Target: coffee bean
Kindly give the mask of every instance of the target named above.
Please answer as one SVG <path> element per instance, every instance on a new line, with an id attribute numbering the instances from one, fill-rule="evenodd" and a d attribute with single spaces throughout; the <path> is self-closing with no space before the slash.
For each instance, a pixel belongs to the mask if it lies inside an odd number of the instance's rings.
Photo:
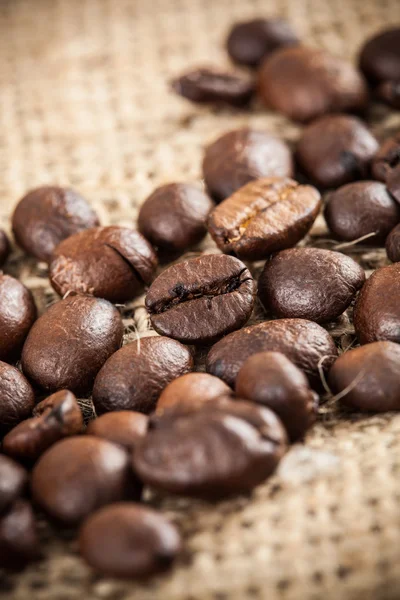
<path id="1" fill-rule="evenodd" d="M 243 263 L 236 258 L 214 254 L 187 260 L 170 267 L 160 274 L 149 289 L 145 303 L 150 315 L 151 322 L 155 330 L 159 333 L 186 343 L 195 344 L 207 344 L 232 331 L 238 329 L 249 320 L 253 307 L 256 285 L 249 271 Z"/>
<path id="2" fill-rule="evenodd" d="M 176 93 L 193 102 L 202 104 L 205 103 L 221 103 L 239 107 L 247 105 L 250 101 L 254 93 L 255 89 L 253 81 L 246 77 L 238 76 L 234 74 L 205 68 L 201 68 L 188 72 L 171 82 L 172 88 Z"/>
<path id="3" fill-rule="evenodd" d="M 161 394 L 157 403 L 157 413 L 161 414 L 166 409 L 175 405 L 188 404 L 188 405 L 195 404 L 197 405 L 202 402 L 213 402 L 222 396 L 227 396 L 231 395 L 232 391 L 222 380 L 207 373 L 189 373 L 176 379 L 166 386 Z"/>
<path id="4" fill-rule="evenodd" d="M 134 468 L 145 483 L 157 489 L 172 493 L 211 499 L 219 498 L 238 493 L 247 492 L 271 475 L 286 449 L 286 435 L 282 425 L 273 412 L 266 408 L 249 402 L 225 400 L 213 403 L 203 403 L 195 410 L 184 405 L 172 407 L 158 418 L 154 419 L 148 433 L 138 446 L 133 456 Z"/>
<path id="5" fill-rule="evenodd" d="M 279 48 L 286 46 L 291 46 L 299 44 L 299 40 L 291 26 L 286 20 L 279 18 L 267 19 L 260 18 L 249 21 L 236 23 L 232 28 L 227 39 L 227 50 L 229 55 L 233 61 L 239 64 L 251 67 L 257 67 L 262 61 L 267 56 Z"/>
<path id="6" fill-rule="evenodd" d="M 361 49 L 359 61 L 360 67 L 364 74 L 373 85 L 382 81 L 399 79 L 400 73 L 400 27 L 389 29 L 380 32 L 366 42 Z"/>
<path id="7" fill-rule="evenodd" d="M 3 449 L 4 453 L 21 462 L 29 464 L 35 462 L 43 452 L 61 438 L 82 432 L 83 420 L 81 411 L 74 395 L 67 390 L 62 390 L 50 396 L 38 404 L 33 411 L 34 417 L 23 421 L 10 431 L 3 439 Z"/>
<path id="8" fill-rule="evenodd" d="M 259 297 L 266 310 L 280 318 L 303 318 L 322 323 L 336 319 L 346 310 L 365 281 L 365 274 L 363 269 L 351 258 L 341 253 L 323 249 L 313 248 L 295 248 L 282 251 L 266 263 L 259 279 L 258 291 Z"/>
<path id="9" fill-rule="evenodd" d="M 157 265 L 157 260 L 154 250 L 146 239 L 139 232 L 123 227 L 111 226 L 94 228 L 83 231 L 71 236 L 62 242 L 55 248 L 50 266 L 50 281 L 54 289 L 62 296 L 71 291 L 92 294 L 97 297 L 101 297 L 113 302 L 124 302 L 130 300 L 141 292 L 144 285 L 151 284 Z"/>
<path id="10" fill-rule="evenodd" d="M 153 336 L 142 338 L 125 346 L 113 355 L 106 363 L 97 376 L 93 391 L 93 401 L 97 415 L 110 411 L 133 410 L 148 414 L 154 410 L 156 403 L 161 392 L 171 381 L 193 369 L 193 358 L 188 348 L 176 341 L 165 337 Z"/>
<path id="11" fill-rule="evenodd" d="M 329 385 L 336 394 L 343 394 L 340 401 L 352 409 L 371 412 L 382 412 L 396 410 L 400 410 L 400 346 L 392 342 L 379 341 L 356 348 L 341 355 L 332 367 L 329 373 Z"/>
<path id="12" fill-rule="evenodd" d="M 400 164 L 400 132 L 385 140 L 384 141 L 375 155 L 371 165 L 372 173 L 374 178 L 384 182 L 386 181 L 389 175 L 396 166 Z"/>
<path id="13" fill-rule="evenodd" d="M 16 570 L 22 569 L 28 563 L 39 558 L 40 554 L 39 547 L 39 541 L 35 519 L 32 509 L 29 503 L 23 500 L 18 499 L 5 514 L 0 517 L 0 568 Z"/>
<path id="14" fill-rule="evenodd" d="M 91 389 L 95 376 L 110 355 L 117 351 L 122 342 L 123 330 L 122 320 L 117 309 L 105 300 L 83 295 L 69 295 L 68 297 L 52 305 L 36 322 L 29 333 L 22 352 L 22 368 L 27 377 L 40 387 L 49 391 L 55 391 L 59 389 L 68 389 L 76 393 L 86 393 Z"/>
<path id="15" fill-rule="evenodd" d="M 75 525 L 102 506 L 125 498 L 131 493 L 140 493 L 140 484 L 135 484 L 129 463 L 129 454 L 123 449 L 107 441 L 93 436 L 85 435 L 71 437 L 60 441 L 47 450 L 39 459 L 32 472 L 32 492 L 34 500 L 50 517 L 67 525 Z"/>
<path id="16" fill-rule="evenodd" d="M 385 81 L 380 84 L 376 90 L 376 94 L 377 98 L 383 102 L 396 110 L 400 110 L 400 78 L 395 81 Z"/>
<path id="17" fill-rule="evenodd" d="M 384 184 L 371 181 L 362 181 L 345 185 L 329 195 L 325 211 L 325 218 L 328 226 L 334 237 L 340 240 L 351 241 L 372 233 L 376 234 L 363 242 L 378 245 L 383 244 L 387 236 L 400 220 L 400 207 L 388 193 Z"/>
<path id="18" fill-rule="evenodd" d="M 369 164 L 378 149 L 378 142 L 361 120 L 355 117 L 344 115 L 328 115 L 317 120 L 306 127 L 299 142 L 297 149 L 297 157 L 300 165 L 315 184 L 326 188 L 339 186 L 357 179 L 363 179 L 367 177 Z"/>
<path id="19" fill-rule="evenodd" d="M 0 360 L 7 361 L 14 361 L 19 355 L 26 337 L 37 315 L 36 307 L 31 293 L 22 283 L 10 276 L 0 273 Z"/>
<path id="20" fill-rule="evenodd" d="M 398 224 L 391 232 L 388 236 L 386 240 L 386 244 L 385 244 L 387 255 L 390 260 L 395 263 L 400 261 L 400 227 Z"/>
<path id="21" fill-rule="evenodd" d="M 161 257 L 169 258 L 178 256 L 184 251 L 200 242 L 207 233 L 206 222 L 207 217 L 214 205 L 211 199 L 196 186 L 182 183 L 174 183 L 159 187 L 146 199 L 140 210 L 138 218 L 138 227 L 141 232 L 150 242 L 156 246 Z"/>
<path id="22" fill-rule="evenodd" d="M 124 447 L 129 450 L 133 449 L 141 438 L 145 435 L 148 425 L 148 417 L 144 414 L 132 411 L 117 411 L 104 414 L 89 423 L 87 429 L 87 433 L 91 435 L 97 436 Z"/>
<path id="23" fill-rule="evenodd" d="M 0 230 L 0 267 L 5 263 L 11 251 L 10 244 L 9 240 L 5 232 L 1 229 Z"/>
<path id="24" fill-rule="evenodd" d="M 325 329 L 313 322 L 303 319 L 281 319 L 279 320 L 265 322 L 242 329 L 227 336 L 212 347 L 208 354 L 206 366 L 208 372 L 222 379 L 233 388 L 239 370 L 247 359 L 254 354 L 267 351 L 280 352 L 286 356 L 299 368 L 304 371 L 313 387 L 320 387 L 319 365 L 320 361 L 324 370 L 328 369 L 338 355 L 333 339 Z"/>
<path id="25" fill-rule="evenodd" d="M 354 326 L 361 344 L 377 341 L 391 341 L 400 343 L 400 305 L 399 301 L 400 287 L 400 264 L 397 263 L 386 267 L 382 267 L 376 270 L 367 281 L 360 293 L 354 310 Z"/>
<path id="26" fill-rule="evenodd" d="M 387 188 L 390 193 L 399 204 L 400 202 L 400 163 L 390 172 L 387 178 Z"/>
<path id="27" fill-rule="evenodd" d="M 114 577 L 131 578 L 141 578 L 163 571 L 169 567 L 181 550 L 181 540 L 177 529 L 162 515 L 150 508 L 133 503 L 120 502 L 101 509 L 89 518 L 84 524 L 80 532 L 80 552 L 89 565 L 103 574 Z"/>
<path id="28" fill-rule="evenodd" d="M 2 513 L 22 495 L 27 485 L 28 478 L 27 473 L 23 467 L 13 460 L 4 455 L 0 455 L 0 514 Z"/>
<path id="29" fill-rule="evenodd" d="M 349 63 L 323 50 L 300 46 L 280 49 L 273 53 L 263 64 L 259 73 L 259 89 L 261 97 L 265 104 L 288 117 L 297 121 L 310 121 L 326 113 L 339 112 L 358 111 L 365 108 L 368 97 L 366 84 L 361 74 Z"/>
<path id="30" fill-rule="evenodd" d="M 35 403 L 35 398 L 33 390 L 27 380 L 20 371 L 8 364 L 0 361 L 0 436 L 4 434 L 20 422 L 30 416 Z"/>
<path id="31" fill-rule="evenodd" d="M 309 428 L 315 422 L 318 399 L 317 394 L 310 389 L 308 381 L 303 372 L 299 369 L 283 354 L 276 352 L 263 352 L 252 355 L 245 361 L 238 374 L 235 385 L 235 390 L 238 396 L 258 403 L 269 408 L 279 416 L 292 442 L 302 439 Z"/>
<path id="32" fill-rule="evenodd" d="M 54 186 L 45 186 L 33 190 L 23 197 L 16 207 L 12 219 L 12 228 L 17 243 L 25 252 L 34 256 L 38 259 L 48 262 L 51 258 L 52 253 L 55 248 L 62 240 L 79 231 L 99 225 L 98 217 L 85 199 L 73 190 Z"/>
<path id="33" fill-rule="evenodd" d="M 209 145 L 205 150 L 202 169 L 205 182 L 208 189 L 213 198 L 218 202 L 228 197 L 241 187 L 253 180 L 265 177 L 283 177 L 292 176 L 294 170 L 293 161 L 290 149 L 284 141 L 264 131 L 247 128 L 242 128 L 225 133 Z"/>
<path id="34" fill-rule="evenodd" d="M 249 183 L 223 202 L 212 211 L 208 220 L 209 232 L 218 246 L 223 252 L 237 256 L 243 260 L 260 260 L 275 252 L 295 245 L 306 235 L 316 218 L 321 206 L 320 193 L 313 187 L 299 184 L 293 180 L 286 178 L 268 178 Z"/>

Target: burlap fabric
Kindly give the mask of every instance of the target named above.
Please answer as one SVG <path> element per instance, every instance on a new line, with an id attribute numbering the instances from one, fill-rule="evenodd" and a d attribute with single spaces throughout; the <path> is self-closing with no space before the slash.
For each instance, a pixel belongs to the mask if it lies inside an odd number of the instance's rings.
<path id="1" fill-rule="evenodd" d="M 31 186 L 52 182 L 73 185 L 90 199 L 105 223 L 134 225 L 138 206 L 155 185 L 176 180 L 199 181 L 203 144 L 222 131 L 247 123 L 278 133 L 291 142 L 297 138 L 300 129 L 283 118 L 260 109 L 252 113 L 196 107 L 167 92 L 167 79 L 190 66 L 208 64 L 227 65 L 222 43 L 230 22 L 255 15 L 282 14 L 290 19 L 305 42 L 325 48 L 352 59 L 363 38 L 399 18 L 398 0 L 147 0 L 2 0 L 0 7 L 0 221 L 8 227 L 8 216 L 18 198 Z M 181 526 L 186 551 L 171 573 L 142 584 L 105 580 L 93 574 L 80 561 L 72 534 L 55 535 L 47 525 L 41 525 L 45 559 L 18 576 L 0 576 L 0 597 L 45 600 L 88 598 L 111 600 L 276 600 L 398 600 L 400 596 L 400 415 L 364 416 L 346 413 L 329 401 L 321 407 L 319 421 L 307 438 L 306 445 L 293 447 L 275 476 L 250 496 L 212 505 L 181 499 L 150 499 Z M 34 292 L 41 311 L 55 299 L 46 279 L 45 265 L 37 265 L 16 251 L 6 271 L 17 274 Z M 123 309 L 127 340 L 150 333 L 142 298 Z M 375 133 L 381 138 L 400 125 L 400 117 L 376 106 L 370 115 Z M 369 270 L 385 263 L 385 252 L 364 248 L 346 249 Z M 354 342 L 349 314 L 330 328 L 342 350 Z M 312 243 L 333 248 L 321 217 L 314 228 Z M 209 239 L 200 250 L 216 251 Z"/>

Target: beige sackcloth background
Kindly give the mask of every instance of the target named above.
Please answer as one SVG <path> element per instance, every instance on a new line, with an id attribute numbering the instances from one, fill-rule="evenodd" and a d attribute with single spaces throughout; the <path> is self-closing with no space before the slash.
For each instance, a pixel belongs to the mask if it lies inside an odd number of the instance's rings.
<path id="1" fill-rule="evenodd" d="M 194 65 L 212 64 L 223 67 L 229 64 L 223 48 L 224 35 L 233 21 L 257 15 L 282 15 L 288 17 L 304 41 L 352 59 L 364 38 L 383 27 L 400 21 L 399 0 L 2 0 L 0 7 L 0 215 L 2 224 L 8 228 L 8 216 L 19 197 L 30 187 L 51 182 L 71 185 L 92 201 L 104 223 L 134 225 L 138 206 L 157 184 L 178 180 L 200 181 L 203 144 L 225 130 L 244 124 L 259 126 L 295 142 L 300 129 L 283 118 L 259 108 L 251 113 L 195 106 L 168 92 L 167 79 Z M 155 499 L 151 500 L 181 527 L 186 551 L 170 573 L 141 584 L 104 579 L 92 573 L 79 558 L 73 535 L 56 536 L 45 523 L 41 525 L 45 558 L 18 576 L 0 576 L 0 598 L 51 600 L 88 599 L 121 600 L 400 600 L 400 415 L 364 416 L 346 413 L 330 401 L 322 406 L 319 421 L 307 438 L 305 446 L 294 446 L 273 478 L 247 498 L 243 497 L 213 505 L 182 499 Z M 54 300 L 44 267 L 16 252 L 5 270 L 19 276 L 33 291 L 41 311 Z M 142 297 L 123 309 L 127 330 L 126 341 L 149 332 Z M 372 128 L 380 139 L 400 126 L 399 115 L 377 106 L 371 112 Z M 384 251 L 358 247 L 349 250 L 368 270 L 385 263 Z M 330 328 L 342 350 L 354 341 L 351 323 L 346 316 Z M 321 218 L 307 243 L 333 247 Z M 212 242 L 206 241 L 202 248 L 215 252 Z"/>

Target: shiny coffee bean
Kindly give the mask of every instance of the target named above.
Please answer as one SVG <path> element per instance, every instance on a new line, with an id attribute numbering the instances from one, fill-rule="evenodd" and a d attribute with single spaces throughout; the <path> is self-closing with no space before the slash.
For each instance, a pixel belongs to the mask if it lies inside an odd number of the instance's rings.
<path id="1" fill-rule="evenodd" d="M 27 473 L 23 467 L 9 457 L 0 454 L 0 515 L 14 503 L 23 493 L 27 485 L 28 479 Z"/>
<path id="2" fill-rule="evenodd" d="M 226 104 L 239 107 L 247 105 L 252 98 L 255 90 L 254 82 L 246 77 L 238 76 L 234 74 L 205 68 L 200 68 L 184 74 L 171 82 L 172 88 L 176 93 L 193 102 L 201 104 L 208 103 Z"/>
<path id="3" fill-rule="evenodd" d="M 302 439 L 309 428 L 314 422 L 316 418 L 318 397 L 316 393 L 311 390 L 307 379 L 303 372 L 299 369 L 283 354 L 276 352 L 261 352 L 251 356 L 245 361 L 238 374 L 235 385 L 235 391 L 238 396 L 258 403 L 272 410 L 281 420 L 292 442 Z"/>
<path id="4" fill-rule="evenodd" d="M 27 335 L 36 318 L 37 313 L 36 308 L 32 294 L 22 283 L 10 276 L 0 273 L 0 360 L 7 361 L 13 361 L 18 358 Z"/>
<path id="5" fill-rule="evenodd" d="M 33 190 L 24 196 L 16 206 L 12 219 L 13 232 L 17 243 L 25 252 L 34 256 L 38 259 L 48 262 L 51 258 L 52 252 L 61 241 L 73 234 L 88 228 L 99 225 L 98 217 L 85 199 L 76 192 L 70 189 L 53 186 L 45 186 Z"/>
<path id="6" fill-rule="evenodd" d="M 218 378 L 206 373 L 189 373 L 176 379 L 166 386 L 161 394 L 157 403 L 157 413 L 161 414 L 164 410 L 176 405 L 197 405 L 203 402 L 213 402 L 222 396 L 229 396 L 232 392 L 228 385 Z"/>
<path id="7" fill-rule="evenodd" d="M 37 462 L 32 473 L 32 492 L 34 500 L 50 517 L 67 525 L 76 525 L 101 506 L 124 499 L 131 494 L 140 494 L 140 485 L 135 482 L 129 463 L 129 454 L 123 449 L 107 441 L 93 436 L 83 435 L 68 438 L 60 441 L 46 451 Z"/>
<path id="8" fill-rule="evenodd" d="M 40 555 L 38 534 L 34 514 L 29 503 L 23 500 L 19 499 L 12 505 L 6 513 L 0 516 L 0 568 L 15 570 L 21 569 L 31 562 L 39 558 Z"/>
<path id="9" fill-rule="evenodd" d="M 238 372 L 248 358 L 254 354 L 267 351 L 281 352 L 306 374 L 312 386 L 317 388 L 321 386 L 319 371 L 320 360 L 324 371 L 328 369 L 338 355 L 333 339 L 326 330 L 316 323 L 303 319 L 281 319 L 265 322 L 242 329 L 227 336 L 212 347 L 208 354 L 206 365 L 208 372 L 222 379 L 230 386 L 234 386 Z"/>
<path id="10" fill-rule="evenodd" d="M 142 291 L 144 286 L 151 283 L 157 266 L 157 259 L 154 250 L 147 240 L 137 231 L 123 227 L 111 226 L 94 228 L 83 231 L 71 236 L 59 244 L 54 250 L 49 273 L 50 281 L 54 289 L 62 296 L 71 291 L 81 293 L 85 293 L 104 298 L 113 302 L 125 302 L 130 300 Z"/>
<path id="11" fill-rule="evenodd" d="M 247 492 L 266 479 L 275 469 L 286 449 L 286 435 L 281 423 L 272 411 L 256 404 L 242 401 L 223 400 L 215 403 L 201 403 L 196 411 L 181 405 L 170 409 L 163 415 L 154 419 L 148 433 L 138 446 L 133 457 L 134 468 L 144 482 L 153 487 L 170 493 L 212 499 L 224 497 L 233 494 Z"/>
<path id="12" fill-rule="evenodd" d="M 346 310 L 365 281 L 365 274 L 363 269 L 351 258 L 341 253 L 323 249 L 313 248 L 295 248 L 282 251 L 266 262 L 259 279 L 258 290 L 259 297 L 266 310 L 280 318 L 303 318 L 322 323 L 336 319 Z"/>
<path id="13" fill-rule="evenodd" d="M 266 105 L 297 121 L 309 121 L 327 113 L 357 111 L 365 108 L 368 97 L 366 84 L 361 74 L 349 63 L 323 50 L 300 46 L 292 48 L 285 48 L 278 50 L 265 60 L 259 73 L 259 89 L 261 97 Z"/>
<path id="14" fill-rule="evenodd" d="M 29 383 L 19 370 L 4 362 L 0 362 L 0 436 L 4 434 L 15 426 L 20 422 L 30 416 L 35 403 L 35 398 L 33 390 Z"/>
<path id="15" fill-rule="evenodd" d="M 11 251 L 10 244 L 9 240 L 5 232 L 1 229 L 0 230 L 0 267 L 3 266 L 7 259 Z"/>
<path id="16" fill-rule="evenodd" d="M 387 255 L 390 260 L 395 263 L 400 261 L 400 225 L 397 225 L 391 232 L 388 236 L 386 240 L 386 244 L 385 244 Z"/>
<path id="17" fill-rule="evenodd" d="M 397 27 L 379 32 L 365 43 L 361 50 L 359 61 L 360 67 L 366 77 L 373 85 L 383 81 L 399 79 L 400 73 L 400 27 Z"/>
<path id="18" fill-rule="evenodd" d="M 399 77 L 397 80 L 389 81 L 385 81 L 380 84 L 376 90 L 376 94 L 377 98 L 383 102 L 396 110 L 400 110 L 400 70 L 399 73 Z"/>
<path id="19" fill-rule="evenodd" d="M 145 200 L 139 212 L 138 225 L 140 231 L 158 250 L 160 256 L 167 258 L 177 256 L 201 241 L 207 233 L 206 220 L 214 205 L 211 199 L 202 191 L 194 185 L 182 183 L 174 183 L 159 187 Z"/>
<path id="20" fill-rule="evenodd" d="M 398 203 L 400 203 L 400 163 L 391 171 L 387 178 L 387 188 L 389 192 Z"/>
<path id="21" fill-rule="evenodd" d="M 118 311 L 112 304 L 105 300 L 83 295 L 69 295 L 68 297 L 52 305 L 36 322 L 29 333 L 22 352 L 22 368 L 27 377 L 40 387 L 49 391 L 55 391 L 59 389 L 68 389 L 76 393 L 85 393 L 90 390 L 96 375 L 109 356 L 118 350 L 122 342 L 123 330 L 122 320 Z"/>
<path id="22" fill-rule="evenodd" d="M 329 373 L 329 385 L 335 394 L 343 394 L 340 401 L 351 408 L 362 411 L 375 412 L 382 412 L 396 410 L 400 410 L 400 346 L 392 342 L 379 341 L 356 348 L 342 354 L 334 364 Z"/>
<path id="23" fill-rule="evenodd" d="M 383 244 L 388 234 L 400 222 L 400 207 L 388 192 L 385 185 L 379 182 L 369 181 L 361 181 L 345 185 L 329 195 L 325 211 L 325 218 L 328 226 L 334 237 L 339 240 L 350 241 L 372 234 L 364 243 L 376 245 Z"/>
<path id="24" fill-rule="evenodd" d="M 295 245 L 306 235 L 316 218 L 321 206 L 320 193 L 313 187 L 299 184 L 293 180 L 285 178 L 268 178 L 249 183 L 223 202 L 212 211 L 208 220 L 209 232 L 218 246 L 223 252 L 237 256 L 241 259 L 251 261 L 263 259 L 272 253 Z"/>
<path id="25" fill-rule="evenodd" d="M 383 142 L 374 157 L 371 166 L 372 174 L 374 178 L 384 182 L 386 181 L 389 175 L 400 163 L 400 132 L 397 133 Z"/>
<path id="26" fill-rule="evenodd" d="M 35 462 L 43 452 L 57 441 L 64 437 L 77 434 L 82 431 L 83 423 L 82 413 L 74 395 L 67 390 L 62 390 L 50 396 L 38 404 L 33 411 L 33 417 L 23 421 L 10 431 L 3 439 L 3 449 L 4 453 L 21 462 L 29 464 Z"/>
<path id="27" fill-rule="evenodd" d="M 123 347 L 108 360 L 100 371 L 96 379 L 93 391 L 93 402 L 98 415 L 111 411 L 132 410 L 149 414 L 154 410 L 156 403 L 161 392 L 171 381 L 193 369 L 193 358 L 188 348 L 176 341 L 166 337 L 153 336 L 140 339 Z"/>
<path id="28" fill-rule="evenodd" d="M 378 142 L 362 121 L 355 117 L 344 115 L 328 115 L 317 120 L 306 127 L 299 142 L 297 149 L 297 157 L 300 165 L 315 184 L 326 188 L 339 186 L 357 179 L 365 179 L 368 174 L 369 164 L 378 149 Z"/>
<path id="29" fill-rule="evenodd" d="M 212 197 L 219 202 L 228 197 L 243 186 L 253 180 L 268 177 L 291 177 L 294 171 L 293 161 L 290 149 L 284 141 L 264 131 L 248 128 L 241 128 L 224 134 L 211 143 L 205 150 L 203 162 L 203 176 L 207 187 Z"/>
<path id="30" fill-rule="evenodd" d="M 259 18 L 250 21 L 242 22 L 235 24 L 232 28 L 227 39 L 227 50 L 229 55 L 233 61 L 239 64 L 251 67 L 257 67 L 262 61 L 266 57 L 279 48 L 286 46 L 291 46 L 299 44 L 299 40 L 289 23 L 285 20 L 280 18 L 266 19 Z"/>
<path id="31" fill-rule="evenodd" d="M 238 329 L 247 322 L 253 310 L 256 285 L 249 271 L 243 263 L 236 258 L 217 254 L 186 260 L 170 267 L 160 274 L 149 289 L 145 302 L 154 329 L 159 333 L 188 344 L 207 344 L 232 331 Z"/>
<path id="32" fill-rule="evenodd" d="M 87 434 L 99 437 L 124 447 L 129 450 L 134 449 L 138 442 L 146 433 L 148 425 L 148 417 L 144 414 L 133 411 L 125 410 L 106 413 L 90 422 L 87 428 Z"/>

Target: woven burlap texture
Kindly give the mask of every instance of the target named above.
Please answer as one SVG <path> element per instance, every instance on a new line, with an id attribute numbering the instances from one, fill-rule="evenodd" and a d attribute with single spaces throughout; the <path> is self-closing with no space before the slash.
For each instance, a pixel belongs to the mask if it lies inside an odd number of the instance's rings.
<path id="1" fill-rule="evenodd" d="M 0 7 L 0 150 L 0 221 L 9 229 L 9 215 L 18 198 L 30 187 L 53 182 L 72 185 L 91 200 L 105 224 L 134 225 L 138 206 L 157 184 L 179 180 L 200 181 L 202 150 L 206 142 L 225 130 L 248 123 L 278 134 L 293 143 L 301 129 L 279 116 L 260 109 L 250 113 L 194 106 L 168 92 L 168 78 L 194 65 L 229 65 L 222 43 L 231 22 L 257 15 L 286 15 L 306 42 L 352 59 L 364 38 L 398 18 L 398 0 L 281 0 L 2 0 Z M 346 413 L 330 401 L 321 407 L 319 420 L 304 444 L 292 448 L 274 477 L 250 496 L 212 505 L 184 499 L 151 498 L 151 502 L 171 517 L 182 530 L 186 551 L 170 573 L 143 583 L 112 581 L 96 576 L 80 561 L 73 535 L 55 533 L 46 524 L 41 525 L 45 559 L 17 576 L 0 575 L 0 597 L 45 600 L 87 598 L 110 600 L 320 600 L 398 600 L 400 596 L 400 417 L 392 414 L 367 417 Z M 18 276 L 32 289 L 41 312 L 55 299 L 47 280 L 45 265 L 37 265 L 16 250 L 6 270 Z M 126 326 L 125 342 L 150 333 L 142 297 L 123 309 Z M 399 116 L 375 106 L 370 116 L 374 131 L 381 139 L 400 125 Z M 369 270 L 386 263 L 384 252 L 353 247 L 351 254 Z M 347 315 L 330 328 L 342 350 L 354 342 L 351 323 Z M 321 217 L 307 243 L 333 247 Z M 216 251 L 208 239 L 199 250 Z"/>

